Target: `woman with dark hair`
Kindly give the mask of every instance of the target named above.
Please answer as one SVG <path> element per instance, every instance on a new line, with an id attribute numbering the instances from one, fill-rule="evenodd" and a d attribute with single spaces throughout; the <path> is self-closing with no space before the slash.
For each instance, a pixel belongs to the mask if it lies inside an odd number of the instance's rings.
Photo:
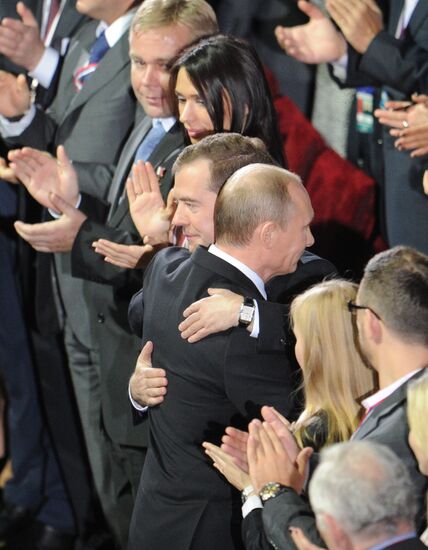
<path id="1" fill-rule="evenodd" d="M 170 94 L 171 110 L 182 123 L 189 142 L 196 143 L 206 136 L 214 133 L 233 132 L 250 137 L 257 137 L 263 141 L 269 153 L 280 166 L 287 167 L 277 121 L 277 117 L 269 87 L 260 61 L 255 51 L 246 41 L 227 35 L 219 34 L 200 39 L 184 49 L 172 64 L 170 72 Z M 153 226 L 150 217 L 154 211 L 152 202 L 150 209 L 146 210 L 143 181 L 146 177 L 144 166 L 134 166 L 132 179 L 128 184 L 128 196 L 131 215 L 135 225 L 146 242 L 153 244 L 163 242 L 166 232 L 156 235 L 146 229 Z M 145 253 L 151 251 L 151 246 L 125 245 L 101 239 L 97 243 L 95 251 L 104 256 L 105 260 L 119 267 L 130 268 L 140 267 L 140 261 Z M 158 189 L 157 211 L 162 213 L 162 219 L 172 219 L 174 208 L 164 208 L 163 200 Z M 156 184 L 156 178 L 152 179 L 152 195 Z"/>
<path id="2" fill-rule="evenodd" d="M 269 152 L 282 167 L 286 166 L 282 143 L 278 128 L 277 118 L 268 84 L 260 60 L 251 45 L 245 41 L 228 35 L 214 35 L 197 41 L 185 49 L 176 60 L 171 69 L 170 81 L 171 99 L 176 116 L 182 122 L 191 143 L 198 141 L 209 134 L 229 131 L 260 138 L 266 145 Z"/>

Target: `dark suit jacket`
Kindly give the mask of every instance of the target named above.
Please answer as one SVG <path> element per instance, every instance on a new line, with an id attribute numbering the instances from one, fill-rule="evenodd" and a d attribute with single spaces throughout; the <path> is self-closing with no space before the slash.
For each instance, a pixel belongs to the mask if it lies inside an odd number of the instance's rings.
<path id="1" fill-rule="evenodd" d="M 221 548 L 227 549 L 240 548 L 240 508 L 239 495 L 212 467 L 203 452 L 201 445 L 204 439 L 218 444 L 226 426 L 232 425 L 245 429 L 250 419 L 259 416 L 261 404 L 274 405 L 288 416 L 294 413 L 293 378 L 283 353 L 257 354 L 256 340 L 249 337 L 246 330 L 240 327 L 210 336 L 195 344 L 190 344 L 181 338 L 178 328 L 184 308 L 207 294 L 207 288 L 213 286 L 227 288 L 254 298 L 262 299 L 254 284 L 238 270 L 200 246 L 189 259 L 187 251 L 179 248 L 169 248 L 158 253 L 146 271 L 142 306 L 144 310 L 143 342 L 150 340 L 154 342 L 153 365 L 166 369 L 168 380 L 168 394 L 163 404 L 149 410 L 151 442 L 144 468 L 130 532 L 130 549 L 165 549 L 186 550 L 191 547 L 208 549 Z"/>
<path id="2" fill-rule="evenodd" d="M 63 65 L 56 96 L 50 108 L 45 112 L 39 109 L 31 125 L 18 137 L 11 141 L 53 151 L 58 144 L 63 144 L 78 173 L 80 190 L 103 199 L 107 197 L 114 170 L 124 143 L 134 123 L 135 109 L 135 101 L 130 83 L 128 32 L 106 53 L 95 72 L 79 93 L 75 92 L 73 80 L 74 71 L 87 58 L 90 47 L 94 40 L 98 21 L 91 21 L 84 26 L 72 41 Z M 86 347 L 91 348 L 89 317 L 83 296 L 83 282 L 71 276 L 70 254 L 54 254 L 58 283 L 65 311 L 74 333 Z M 45 277 L 44 286 L 49 283 L 49 277 Z"/>
<path id="3" fill-rule="evenodd" d="M 419 1 L 411 17 L 403 39 L 398 41 L 394 36 L 404 1 L 381 3 L 386 19 L 386 28 L 375 37 L 363 56 L 350 49 L 349 54 L 349 63 L 345 86 L 356 86 L 371 85 L 387 93 L 390 99 L 408 99 L 413 92 L 426 93 L 428 84 L 428 2 Z M 423 172 L 428 166 L 427 158 L 413 159 L 407 151 L 398 151 L 394 146 L 395 139 L 389 133 L 390 127 L 382 127 L 374 134 L 371 144 L 372 172 L 381 180 L 385 214 L 386 230 L 388 242 L 391 246 L 402 244 L 412 246 L 428 254 L 428 197 L 423 193 L 422 182 Z"/>
<path id="4" fill-rule="evenodd" d="M 386 445 L 400 457 L 407 466 L 412 479 L 419 502 L 418 514 L 416 520 L 420 532 L 426 527 L 425 506 L 425 496 L 427 489 L 427 477 L 420 473 L 416 459 L 408 444 L 408 435 L 409 431 L 406 412 L 407 392 L 407 381 L 375 408 L 373 412 L 355 433 L 352 439 L 356 441 L 363 440 L 371 440 Z M 301 527 L 312 542 L 321 546 L 325 546 L 316 529 L 315 518 L 310 507 L 300 496 L 293 492 L 286 492 L 273 499 L 267 501 L 263 509 L 263 524 L 266 536 L 271 543 L 282 549 L 291 549 L 295 548 L 288 531 L 290 525 Z M 423 371 L 416 374 L 412 379 L 421 375 Z M 252 521 L 251 514 L 245 520 Z"/>
<path id="5" fill-rule="evenodd" d="M 134 423 L 127 393 L 127 388 L 140 348 L 140 340 L 130 332 L 127 316 L 129 301 L 133 293 L 141 287 L 142 277 L 140 270 L 121 269 L 106 263 L 102 257 L 93 251 L 91 243 L 99 237 L 127 244 L 138 243 L 141 239 L 132 221 L 126 196 L 119 202 L 124 190 L 124 186 L 132 165 L 138 147 L 151 125 L 151 119 L 147 116 L 137 124 L 124 147 L 112 182 L 110 198 L 112 205 L 109 209 L 86 196 L 82 202 L 82 208 L 90 216 L 82 226 L 74 243 L 72 254 L 72 275 L 86 280 L 83 285 L 86 303 L 90 313 L 90 327 L 93 340 L 99 349 L 101 366 L 101 395 L 104 426 L 112 440 L 120 444 L 144 447 L 148 445 L 148 422 Z M 166 170 L 160 182 L 162 193 L 165 200 L 173 183 L 172 164 L 184 145 L 181 128 L 177 123 L 165 136 L 156 148 L 149 159 L 155 168 L 162 167 Z"/>
<path id="6" fill-rule="evenodd" d="M 385 550 L 390 550 L 388 549 L 395 550 L 426 550 L 427 546 L 423 544 L 419 538 L 415 537 L 395 544 L 393 544 L 385 547 Z"/>

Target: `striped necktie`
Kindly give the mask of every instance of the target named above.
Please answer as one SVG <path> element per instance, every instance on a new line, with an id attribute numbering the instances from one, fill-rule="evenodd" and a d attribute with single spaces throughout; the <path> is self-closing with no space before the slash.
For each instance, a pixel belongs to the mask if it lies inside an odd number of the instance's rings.
<path id="1" fill-rule="evenodd" d="M 105 32 L 102 32 L 93 44 L 90 50 L 90 54 L 88 62 L 83 66 L 77 69 L 74 74 L 74 83 L 77 91 L 81 90 L 84 84 L 96 70 L 99 63 L 105 54 L 110 48 L 105 36 Z"/>

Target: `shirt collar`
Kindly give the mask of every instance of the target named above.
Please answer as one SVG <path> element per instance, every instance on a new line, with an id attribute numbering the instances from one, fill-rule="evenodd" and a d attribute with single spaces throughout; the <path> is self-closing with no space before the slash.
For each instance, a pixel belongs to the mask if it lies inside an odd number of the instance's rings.
<path id="1" fill-rule="evenodd" d="M 393 537 L 389 538 L 386 540 L 382 541 L 382 543 L 377 544 L 369 548 L 371 549 L 368 550 L 381 550 L 385 548 L 389 547 L 400 542 L 414 538 L 416 538 L 416 532 L 412 531 L 407 533 Z"/>
<path id="2" fill-rule="evenodd" d="M 176 124 L 176 118 L 171 116 L 172 117 L 158 118 L 154 118 L 152 119 L 152 123 L 154 126 L 157 122 L 162 124 L 163 128 L 166 133 Z"/>
<path id="3" fill-rule="evenodd" d="M 267 296 L 264 283 L 260 276 L 255 272 L 243 263 L 224 251 L 219 249 L 214 243 L 207 249 L 210 253 L 222 259 L 226 262 L 232 265 L 237 269 L 243 273 L 246 277 L 250 279 L 264 298 L 267 299 Z"/>
<path id="4" fill-rule="evenodd" d="M 104 30 L 105 32 L 106 41 L 111 49 L 122 37 L 129 28 L 134 14 L 135 10 L 131 10 L 117 19 L 109 26 L 104 21 L 100 21 L 97 27 L 96 32 L 97 38 Z"/>
<path id="5" fill-rule="evenodd" d="M 396 381 L 391 384 L 368 397 L 361 402 L 362 406 L 367 410 L 371 409 L 391 395 L 393 392 L 401 386 L 409 379 L 414 375 L 422 369 L 417 369 L 405 375 Z"/>

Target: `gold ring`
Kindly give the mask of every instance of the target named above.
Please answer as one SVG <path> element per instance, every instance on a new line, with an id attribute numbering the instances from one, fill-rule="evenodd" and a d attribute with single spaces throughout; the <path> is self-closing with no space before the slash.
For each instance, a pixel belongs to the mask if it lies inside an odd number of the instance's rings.
<path id="1" fill-rule="evenodd" d="M 403 128 L 408 128 L 409 126 L 409 124 L 407 120 L 403 120 L 402 123 Z"/>

